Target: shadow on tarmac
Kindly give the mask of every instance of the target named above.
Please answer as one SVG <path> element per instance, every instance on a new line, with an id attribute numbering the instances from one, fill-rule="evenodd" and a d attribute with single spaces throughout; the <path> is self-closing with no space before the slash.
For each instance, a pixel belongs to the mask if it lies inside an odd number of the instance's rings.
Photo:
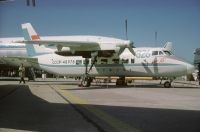
<path id="1" fill-rule="evenodd" d="M 4 97 L 0 101 L 0 128 L 5 128 L 22 130 L 37 131 L 46 131 L 51 132 L 60 131 L 69 131 L 71 132 L 79 130 L 80 131 L 87 131 L 83 124 L 78 124 L 78 123 L 70 112 L 68 113 L 72 106 L 68 104 L 50 103 L 32 94 L 28 86 L 26 85 L 21 85 L 18 89 Z M 108 114 L 115 117 L 136 128 L 142 131 L 153 132 L 170 132 L 179 132 L 177 131 L 186 132 L 195 132 L 200 131 L 200 111 L 184 110 L 161 109 L 151 108 L 127 107 L 115 106 L 93 105 L 87 105 L 103 110 Z M 0 85 L 0 93 L 7 91 L 4 89 L 14 89 L 19 85 Z M 80 105 L 76 105 L 74 106 L 84 107 Z"/>

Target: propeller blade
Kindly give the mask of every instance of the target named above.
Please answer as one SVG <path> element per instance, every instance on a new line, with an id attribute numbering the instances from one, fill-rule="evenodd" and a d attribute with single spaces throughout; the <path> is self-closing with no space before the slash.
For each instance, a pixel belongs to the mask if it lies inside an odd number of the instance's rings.
<path id="1" fill-rule="evenodd" d="M 135 51 L 133 50 L 134 46 L 134 45 L 133 41 L 130 41 L 129 44 L 128 48 L 131 53 L 135 56 Z"/>
<path id="2" fill-rule="evenodd" d="M 118 52 L 119 57 L 123 52 L 125 49 L 125 47 L 121 48 L 120 49 Z"/>
<path id="3" fill-rule="evenodd" d="M 128 40 L 127 29 L 127 18 L 125 21 L 125 26 L 126 36 L 126 40 Z"/>
<path id="4" fill-rule="evenodd" d="M 135 56 L 135 52 L 132 47 L 128 47 L 129 51 Z"/>

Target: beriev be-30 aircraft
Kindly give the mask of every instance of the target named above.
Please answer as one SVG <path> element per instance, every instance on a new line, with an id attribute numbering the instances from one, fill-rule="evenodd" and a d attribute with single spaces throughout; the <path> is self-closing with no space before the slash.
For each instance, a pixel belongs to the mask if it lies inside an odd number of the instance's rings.
<path id="1" fill-rule="evenodd" d="M 106 37 L 96 36 L 67 36 L 45 37 L 44 39 L 40 39 L 39 35 L 35 31 L 30 23 L 22 24 L 22 28 L 24 36 L 24 41 L 16 41 L 16 43 L 25 43 L 27 52 L 29 57 L 37 60 L 39 67 L 44 70 L 51 73 L 66 76 L 78 76 L 82 75 L 82 86 L 88 87 L 91 84 L 93 77 L 100 76 L 117 76 L 120 78 L 116 80 L 116 84 L 121 85 L 125 84 L 125 77 L 166 77 L 170 79 L 164 82 L 164 87 L 170 87 L 172 80 L 176 77 L 186 75 L 192 73 L 194 69 L 193 65 L 179 58 L 174 56 L 171 52 L 171 43 L 166 44 L 163 48 L 133 48 L 133 41 Z M 53 45 L 57 47 L 57 50 L 51 50 L 46 48 L 45 45 Z"/>

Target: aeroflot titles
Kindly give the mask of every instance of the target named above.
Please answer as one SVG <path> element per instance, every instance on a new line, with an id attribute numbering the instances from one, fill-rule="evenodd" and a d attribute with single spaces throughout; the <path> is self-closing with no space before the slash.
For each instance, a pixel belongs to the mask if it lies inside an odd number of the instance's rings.
<path id="1" fill-rule="evenodd" d="M 76 64 L 76 61 L 74 60 L 63 60 L 65 61 L 51 59 L 53 65 L 54 64 L 62 64 L 60 63 L 67 64 L 72 64 L 70 65 Z"/>

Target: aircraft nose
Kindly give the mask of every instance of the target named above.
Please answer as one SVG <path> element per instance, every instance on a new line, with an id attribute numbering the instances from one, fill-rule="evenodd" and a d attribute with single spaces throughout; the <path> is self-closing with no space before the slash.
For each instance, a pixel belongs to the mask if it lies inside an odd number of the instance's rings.
<path id="1" fill-rule="evenodd" d="M 187 66 L 187 74 L 192 74 L 194 71 L 195 70 L 194 65 L 188 63 Z"/>

